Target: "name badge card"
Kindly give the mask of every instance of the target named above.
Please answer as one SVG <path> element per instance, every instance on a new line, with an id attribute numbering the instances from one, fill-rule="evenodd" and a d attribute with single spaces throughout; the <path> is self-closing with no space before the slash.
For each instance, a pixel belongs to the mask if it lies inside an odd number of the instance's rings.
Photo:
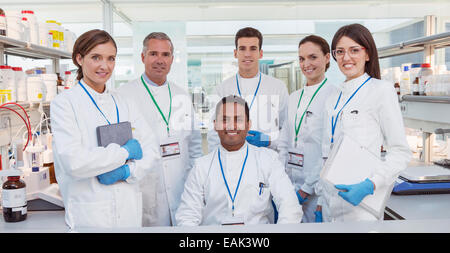
<path id="1" fill-rule="evenodd" d="M 240 216 L 229 216 L 222 220 L 222 225 L 244 225 L 244 218 Z"/>
<path id="2" fill-rule="evenodd" d="M 167 138 L 160 146 L 160 154 L 163 159 L 176 159 L 180 157 L 181 151 L 180 145 L 178 139 L 174 138 Z"/>
<path id="3" fill-rule="evenodd" d="M 289 149 L 288 154 L 288 158 L 287 165 L 291 167 L 297 167 L 295 168 L 303 167 L 304 157 L 303 153 L 300 149 L 296 149 L 292 148 L 294 149 Z"/>

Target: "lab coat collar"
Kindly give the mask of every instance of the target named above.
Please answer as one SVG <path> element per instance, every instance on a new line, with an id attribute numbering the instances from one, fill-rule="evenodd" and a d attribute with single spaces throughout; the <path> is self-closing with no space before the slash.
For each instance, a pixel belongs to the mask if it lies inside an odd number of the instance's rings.
<path id="1" fill-rule="evenodd" d="M 307 86 L 306 83 L 304 87 L 305 93 L 306 94 L 313 94 L 315 92 L 325 79 L 326 77 L 319 82 L 311 86 Z"/>
<path id="2" fill-rule="evenodd" d="M 369 76 L 367 73 L 364 73 L 364 74 L 357 78 L 353 79 L 349 81 L 344 82 L 340 87 L 344 94 L 345 93 L 350 93 L 356 90 Z"/>
<path id="3" fill-rule="evenodd" d="M 238 70 L 238 75 L 240 79 L 251 79 L 258 78 L 260 74 L 260 71 L 258 71 L 256 75 L 250 78 L 246 78 L 241 76 Z"/>
<path id="4" fill-rule="evenodd" d="M 89 93 L 93 96 L 99 97 L 107 95 L 109 95 L 111 91 L 110 90 L 107 85 L 105 85 L 105 89 L 103 93 L 100 93 L 91 88 L 90 86 L 86 84 L 86 83 L 82 78 L 80 81 L 84 86 Z"/>
<path id="5" fill-rule="evenodd" d="M 149 85 L 155 87 L 161 87 L 167 85 L 168 82 L 167 79 L 166 77 L 166 81 L 160 86 L 152 81 L 150 79 L 146 74 L 144 71 L 143 76 L 145 81 L 147 85 Z"/>
<path id="6" fill-rule="evenodd" d="M 246 140 L 244 144 L 239 150 L 235 151 L 229 151 L 227 150 L 220 144 L 219 148 L 221 153 L 226 154 L 235 154 L 246 151 L 248 144 Z"/>

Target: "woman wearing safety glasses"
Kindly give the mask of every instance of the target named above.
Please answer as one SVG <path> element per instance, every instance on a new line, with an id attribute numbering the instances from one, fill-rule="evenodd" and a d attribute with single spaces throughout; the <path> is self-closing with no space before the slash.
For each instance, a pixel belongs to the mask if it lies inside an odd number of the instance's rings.
<path id="1" fill-rule="evenodd" d="M 282 142 L 283 144 L 280 153 L 281 158 L 286 162 L 286 171 L 295 187 L 298 199 L 303 209 L 304 214 L 301 222 L 322 222 L 321 207 L 317 207 L 318 196 L 315 194 L 315 190 L 323 164 L 322 143 L 323 132 L 324 108 L 325 101 L 332 95 L 337 93 L 337 87 L 326 78 L 325 73 L 329 67 L 330 63 L 330 47 L 326 40 L 318 36 L 310 35 L 300 41 L 298 51 L 300 68 L 306 79 L 306 86 L 290 95 L 289 99 L 287 127 L 283 128 Z"/>
<path id="2" fill-rule="evenodd" d="M 383 144 L 387 151 L 383 166 L 370 168 L 374 172 L 364 180 L 358 183 L 349 185 L 331 185 L 321 181 L 323 188 L 322 196 L 319 203 L 329 208 L 324 208 L 323 215 L 324 221 L 340 221 L 373 220 L 382 219 L 382 217 L 377 217 L 360 206 L 361 201 L 367 196 L 373 194 L 380 188 L 393 183 L 401 171 L 405 169 L 412 156 L 406 140 L 404 126 L 394 86 L 391 82 L 380 80 L 380 70 L 376 46 L 370 31 L 365 27 L 359 24 L 352 24 L 340 28 L 334 36 L 332 43 L 332 54 L 341 72 L 345 75 L 346 79 L 340 86 L 341 91 L 327 100 L 327 117 L 324 124 L 328 127 L 329 138 L 326 142 L 330 143 L 331 150 L 344 134 L 381 159 L 380 148 Z M 371 163 L 365 166 L 376 166 Z"/>

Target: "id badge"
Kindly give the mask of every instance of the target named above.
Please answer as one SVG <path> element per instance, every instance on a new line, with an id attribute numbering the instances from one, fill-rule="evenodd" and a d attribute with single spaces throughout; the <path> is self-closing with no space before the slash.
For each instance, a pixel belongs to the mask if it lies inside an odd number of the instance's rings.
<path id="1" fill-rule="evenodd" d="M 245 225 L 244 222 L 244 218 L 241 216 L 229 216 L 222 220 L 221 224 L 224 225 Z"/>
<path id="2" fill-rule="evenodd" d="M 288 150 L 288 158 L 287 165 L 290 167 L 299 168 L 303 168 L 304 157 L 303 152 L 299 149 L 298 149 L 293 148 Z"/>
<path id="3" fill-rule="evenodd" d="M 160 145 L 160 154 L 163 159 L 176 159 L 180 157 L 181 151 L 180 144 L 178 140 L 179 139 L 171 138 L 166 138 Z"/>

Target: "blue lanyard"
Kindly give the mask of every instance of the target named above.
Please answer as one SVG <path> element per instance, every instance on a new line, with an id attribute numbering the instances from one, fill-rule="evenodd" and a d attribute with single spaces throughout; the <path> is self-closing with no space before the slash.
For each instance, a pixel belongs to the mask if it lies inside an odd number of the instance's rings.
<path id="1" fill-rule="evenodd" d="M 221 170 L 224 181 L 228 191 L 229 196 L 232 202 L 232 216 L 234 216 L 234 202 L 239 188 L 242 177 L 243 172 L 245 167 L 248 155 L 248 144 L 246 154 L 242 167 L 239 179 L 237 186 L 235 190 L 234 197 L 231 194 L 227 181 L 225 177 L 221 160 L 220 152 L 220 148 L 219 147 L 218 153 L 218 157 Z"/>
<path id="2" fill-rule="evenodd" d="M 332 130 L 332 134 L 331 143 L 334 143 L 334 136 L 335 130 L 339 116 L 341 112 L 343 109 L 355 95 L 360 89 L 363 85 L 367 83 L 372 77 L 368 77 L 370 78 L 367 78 L 349 98 L 339 111 L 336 116 L 336 118 L 335 120 L 333 115 L 332 118 L 331 124 Z M 336 104 L 334 108 L 335 111 L 340 101 L 342 95 L 342 91 L 341 91 Z"/>
<path id="3" fill-rule="evenodd" d="M 258 84 L 256 89 L 251 103 L 249 107 L 250 110 L 253 104 L 259 89 L 261 81 L 261 76 L 262 76 L 260 72 Z M 239 95 L 242 97 L 241 91 L 240 90 L 238 78 L 238 74 L 236 74 L 236 82 Z"/>
<path id="4" fill-rule="evenodd" d="M 81 82 L 80 80 L 79 82 L 80 86 L 83 88 L 86 93 L 90 98 L 91 100 L 98 110 L 102 115 L 108 123 L 110 125 L 111 125 L 110 121 L 109 121 L 101 110 L 98 106 L 97 104 L 91 95 L 84 86 Z M 119 123 L 119 111 L 115 100 L 113 96 L 111 95 L 112 98 L 115 104 L 117 117 L 117 123 Z"/>

